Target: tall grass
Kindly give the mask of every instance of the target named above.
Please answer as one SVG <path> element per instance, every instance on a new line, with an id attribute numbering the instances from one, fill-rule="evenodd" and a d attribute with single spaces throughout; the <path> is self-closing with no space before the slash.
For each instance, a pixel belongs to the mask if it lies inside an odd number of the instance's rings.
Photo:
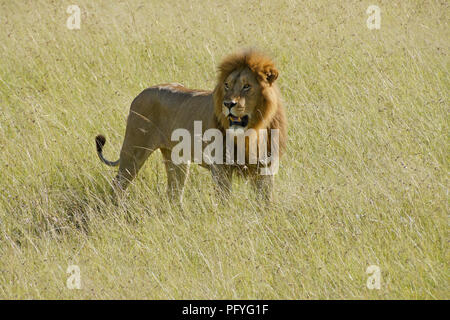
<path id="1" fill-rule="evenodd" d="M 155 298 L 331 299 L 388 298 L 449 299 L 448 205 L 449 153 L 449 50 L 448 5 L 446 1 L 211 1 L 2 1 L 0 10 L 0 298 Z M 200 168 L 192 167 L 183 210 L 172 207 L 165 195 L 165 172 L 159 152 L 151 156 L 131 188 L 127 203 L 116 207 L 109 199 L 109 184 L 116 171 L 100 164 L 95 153 L 94 136 L 103 132 L 109 140 L 104 153 L 110 158 L 117 158 L 121 146 L 130 102 L 142 89 L 155 84 L 176 81 L 192 88 L 213 89 L 217 64 L 224 55 L 244 47 L 259 47 L 274 57 L 280 71 L 279 83 L 289 119 L 289 144 L 276 179 L 276 196 L 272 208 L 260 209 L 245 181 L 235 179 L 233 196 L 226 207 L 214 207 L 210 174 Z M 76 3 L 82 10 L 80 31 L 66 28 L 67 6 Z M 381 30 L 368 30 L 366 8 L 373 3 L 381 8 Z M 69 290 L 66 286 L 68 265 L 80 266 L 82 290 Z M 381 290 L 367 289 L 367 266 L 376 264 L 381 270 Z"/>

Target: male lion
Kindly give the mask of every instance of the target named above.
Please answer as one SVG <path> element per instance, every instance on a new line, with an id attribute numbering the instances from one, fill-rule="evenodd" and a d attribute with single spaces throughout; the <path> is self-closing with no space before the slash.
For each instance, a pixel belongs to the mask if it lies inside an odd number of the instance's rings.
<path id="1" fill-rule="evenodd" d="M 274 83 L 279 74 L 272 61 L 262 54 L 253 50 L 249 50 L 227 56 L 219 65 L 218 83 L 213 91 L 187 89 L 181 84 L 167 84 L 154 86 L 144 90 L 132 102 L 127 121 L 125 137 L 118 161 L 108 161 L 103 157 L 102 150 L 106 140 L 101 134 L 96 137 L 97 153 L 102 162 L 110 166 L 119 166 L 119 171 L 113 182 L 116 191 L 123 192 L 134 178 L 145 161 L 153 151 L 160 149 L 163 156 L 168 178 L 168 195 L 174 201 L 182 202 L 183 188 L 188 174 L 189 162 L 177 164 L 172 157 L 172 150 L 178 142 L 171 139 L 173 131 L 182 128 L 194 135 L 194 121 L 201 121 L 203 132 L 213 128 L 222 131 L 225 142 L 226 130 L 238 130 L 242 133 L 254 130 L 266 130 L 270 140 L 271 129 L 278 129 L 279 138 L 277 149 L 280 156 L 285 148 L 286 138 L 286 120 L 278 86 Z M 262 163 L 249 163 L 249 153 L 248 140 L 245 142 L 245 164 L 209 163 L 202 161 L 200 165 L 211 170 L 216 189 L 225 201 L 231 191 L 233 172 L 237 172 L 250 179 L 258 194 L 270 201 L 273 188 L 273 175 L 261 175 L 258 170 Z M 269 142 L 267 148 L 271 147 Z"/>

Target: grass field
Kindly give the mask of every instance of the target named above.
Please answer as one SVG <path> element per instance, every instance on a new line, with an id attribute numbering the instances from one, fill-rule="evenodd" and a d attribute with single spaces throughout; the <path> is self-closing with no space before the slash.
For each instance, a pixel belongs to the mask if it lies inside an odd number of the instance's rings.
<path id="1" fill-rule="evenodd" d="M 109 298 L 190 299 L 449 299 L 449 129 L 449 5 L 447 1 L 280 1 L 18 1 L 0 0 L 0 298 L 5 299 L 99 299 Z M 108 138 L 104 156 L 117 159 L 122 142 L 130 103 L 141 90 L 157 83 L 180 82 L 191 88 L 213 89 L 217 64 L 227 54 L 244 47 L 258 47 L 274 57 L 280 72 L 279 83 L 288 116 L 289 147 L 276 178 L 276 197 L 271 209 L 263 209 L 252 199 L 252 191 L 243 180 L 234 180 L 234 194 L 228 207 L 214 207 L 212 181 L 207 171 L 193 166 L 185 195 L 184 212 L 172 207 L 165 196 L 165 172 L 159 152 L 151 156 L 131 188 L 126 206 L 115 207 L 108 198 L 111 179 L 117 171 L 100 163 L 95 152 L 94 136 L 103 132 Z M 67 6 L 75 3 L 81 8 L 81 29 L 71 31 L 66 26 Z M 366 8 L 373 3 L 381 8 L 381 29 L 368 30 Z M 381 289 L 370 290 L 366 285 L 369 265 L 380 266 Z M 68 265 L 80 267 L 81 289 L 67 289 Z"/>

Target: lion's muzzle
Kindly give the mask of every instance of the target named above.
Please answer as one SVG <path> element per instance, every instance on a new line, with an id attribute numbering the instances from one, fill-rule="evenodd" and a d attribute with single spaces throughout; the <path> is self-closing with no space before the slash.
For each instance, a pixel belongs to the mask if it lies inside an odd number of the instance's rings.
<path id="1" fill-rule="evenodd" d="M 247 115 L 242 116 L 244 117 L 237 117 L 230 113 L 228 117 L 229 121 L 229 126 L 231 127 L 236 126 L 243 127 L 243 128 L 247 127 L 249 120 L 249 116 Z"/>

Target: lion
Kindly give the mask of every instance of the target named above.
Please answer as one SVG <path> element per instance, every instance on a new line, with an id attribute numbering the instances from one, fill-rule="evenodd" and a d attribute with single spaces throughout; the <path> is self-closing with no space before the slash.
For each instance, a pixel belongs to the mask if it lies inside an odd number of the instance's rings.
<path id="1" fill-rule="evenodd" d="M 271 59 L 256 50 L 245 50 L 225 57 L 218 67 L 217 83 L 213 91 L 188 89 L 177 83 L 157 85 L 144 90 L 133 100 L 127 120 L 125 136 L 118 161 L 110 161 L 104 158 L 102 151 L 106 141 L 104 135 L 98 135 L 95 140 L 99 159 L 108 166 L 119 166 L 118 172 L 113 181 L 114 190 L 122 194 L 134 178 L 148 157 L 156 150 L 161 150 L 168 178 L 167 192 L 170 199 L 181 204 L 183 200 L 183 190 L 188 175 L 190 162 L 196 162 L 210 171 L 219 197 L 227 201 L 232 191 L 232 177 L 234 172 L 250 180 L 257 194 L 270 202 L 273 194 L 273 174 L 260 174 L 258 170 L 264 164 L 249 163 L 249 142 L 246 138 L 245 151 L 245 163 L 209 163 L 205 161 L 194 161 L 193 157 L 188 161 L 181 163 L 174 162 L 172 152 L 178 142 L 171 139 L 174 130 L 181 128 L 194 135 L 194 122 L 201 121 L 203 133 L 210 129 L 217 129 L 225 135 L 229 132 L 246 133 L 252 129 L 258 131 L 267 130 L 269 140 L 273 129 L 278 130 L 277 151 L 280 157 L 285 150 L 287 135 L 287 123 L 279 89 L 276 83 L 279 73 Z M 271 139 L 266 148 L 271 148 Z M 205 148 L 205 141 L 200 147 Z"/>

